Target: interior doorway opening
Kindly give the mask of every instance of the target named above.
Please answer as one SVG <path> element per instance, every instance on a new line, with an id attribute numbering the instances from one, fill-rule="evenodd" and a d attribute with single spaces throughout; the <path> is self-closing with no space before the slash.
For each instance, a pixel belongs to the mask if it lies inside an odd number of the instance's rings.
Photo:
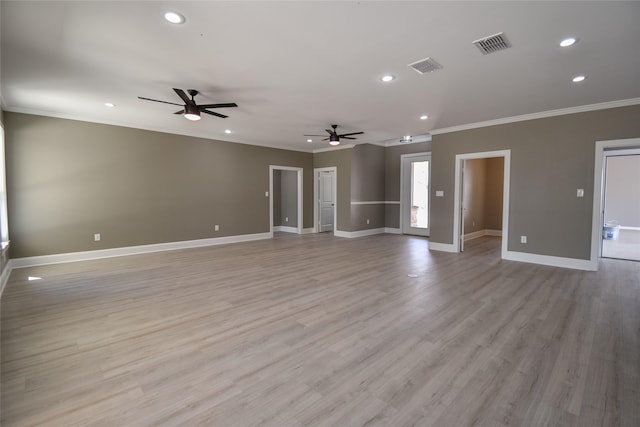
<path id="1" fill-rule="evenodd" d="M 294 167 L 280 166 L 269 165 L 269 189 L 270 219 L 270 232 L 279 231 L 302 234 L 303 226 L 303 169 Z"/>
<path id="2" fill-rule="evenodd" d="M 400 226 L 403 234 L 408 234 L 428 237 L 430 233 L 429 225 L 430 221 L 430 187 L 431 153 L 415 153 L 413 154 L 406 154 L 401 156 L 401 181 L 400 204 Z"/>
<path id="3" fill-rule="evenodd" d="M 501 150 L 497 151 L 461 154 L 456 155 L 455 170 L 454 219 L 453 242 L 454 252 L 464 252 L 464 241 L 482 235 L 501 235 L 502 239 L 501 250 L 501 259 L 506 257 L 508 243 L 510 168 L 510 150 Z M 473 190 L 473 185 L 478 186 L 478 182 L 474 180 L 474 173 L 484 177 L 484 187 L 489 179 L 493 188 L 487 198 L 486 189 L 483 194 Z M 489 222 L 484 222 L 484 217 L 487 213 L 486 209 L 472 208 L 471 203 L 477 203 L 481 206 L 489 204 L 492 218 Z M 495 214 L 495 206 L 501 197 L 501 213 Z M 465 225 L 475 228 L 472 232 L 465 231 Z M 480 224 L 477 220 L 481 211 L 483 218 Z M 472 163 L 472 161 L 484 159 L 484 162 Z M 471 165 L 477 170 L 474 171 L 468 170 Z M 490 177 L 487 173 L 487 167 L 491 163 L 489 171 Z M 500 224 L 500 230 L 495 228 Z M 479 202 L 474 201 L 477 198 Z"/>

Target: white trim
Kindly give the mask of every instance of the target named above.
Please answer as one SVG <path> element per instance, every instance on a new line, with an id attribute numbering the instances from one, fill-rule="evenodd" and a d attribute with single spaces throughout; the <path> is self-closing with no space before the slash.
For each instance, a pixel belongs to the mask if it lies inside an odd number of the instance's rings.
<path id="1" fill-rule="evenodd" d="M 334 175 L 333 186 L 335 200 L 334 205 L 334 223 L 333 228 L 334 236 L 337 229 L 337 219 L 338 205 L 337 182 L 337 169 L 336 165 L 331 167 L 326 167 L 314 168 L 314 197 L 313 201 L 314 209 L 314 221 L 313 232 L 316 233 L 320 231 L 318 226 L 319 224 L 319 214 L 318 210 L 319 200 L 319 188 L 318 184 L 320 177 L 320 172 L 333 172 Z"/>
<path id="2" fill-rule="evenodd" d="M 502 236 L 502 230 L 497 230 L 483 229 L 485 230 L 480 230 L 470 233 L 464 235 L 464 241 L 472 240 L 478 238 L 486 236 L 492 236 L 497 237 Z"/>
<path id="3" fill-rule="evenodd" d="M 314 228 L 305 228 L 302 230 L 302 234 L 311 234 L 316 232 Z"/>
<path id="4" fill-rule="evenodd" d="M 274 232 L 285 232 L 290 233 L 301 234 L 303 233 L 299 233 L 297 228 L 296 227 L 282 226 L 274 226 L 273 229 Z"/>
<path id="5" fill-rule="evenodd" d="M 384 233 L 391 234 L 402 234 L 401 229 L 399 228 L 384 227 Z"/>
<path id="6" fill-rule="evenodd" d="M 351 201 L 351 205 L 368 205 L 387 204 L 400 204 L 400 201 Z"/>
<path id="7" fill-rule="evenodd" d="M 0 276 L 0 300 L 1 298 L 4 290 L 10 276 L 13 268 L 12 263 L 13 265 L 12 260 L 9 260 L 6 265 L 5 265 L 1 275 Z"/>
<path id="8" fill-rule="evenodd" d="M 251 241 L 273 238 L 273 233 L 269 232 L 263 233 L 230 236 L 184 241 L 115 248 L 80 252 L 47 255 L 12 259 L 10 262 L 13 269 L 42 265 L 91 260 L 156 252 L 172 250 L 185 249 Z"/>
<path id="9" fill-rule="evenodd" d="M 462 162 L 469 159 L 476 159 L 500 157 L 504 157 L 503 202 L 503 211 L 502 228 L 501 233 L 503 237 L 501 247 L 501 256 L 504 260 L 507 252 L 509 217 L 509 200 L 510 178 L 510 157 L 511 149 L 507 150 L 500 150 L 485 152 L 457 154 L 455 160 L 454 204 L 453 245 L 455 252 L 460 252 L 460 223 L 461 217 L 460 213 L 462 192 L 461 171 L 462 173 Z"/>
<path id="10" fill-rule="evenodd" d="M 450 244 L 440 243 L 429 241 L 428 246 L 429 250 L 433 250 L 445 252 L 454 253 L 458 252 L 454 246 L 454 245 Z"/>
<path id="11" fill-rule="evenodd" d="M 303 168 L 296 167 L 269 165 L 269 199 L 270 213 L 269 217 L 270 227 L 270 232 L 274 233 L 273 220 L 273 175 L 275 170 L 293 171 L 297 172 L 297 225 L 294 232 L 298 234 L 302 234 L 303 208 Z"/>
<path id="12" fill-rule="evenodd" d="M 604 181 L 603 177 L 604 171 L 603 165 L 606 154 L 615 155 L 615 150 L 610 153 L 605 153 L 605 149 L 625 148 L 630 149 L 636 147 L 640 147 L 640 138 L 631 138 L 628 139 L 596 141 L 595 146 L 594 177 L 594 186 L 592 220 L 591 241 L 590 270 L 597 271 L 598 267 L 598 261 L 601 254 L 601 232 L 603 224 L 602 210 L 604 191 Z"/>
<path id="13" fill-rule="evenodd" d="M 586 105 L 561 109 L 552 110 L 517 116 L 508 117 L 480 122 L 466 124 L 431 130 L 429 131 L 432 135 L 436 135 L 498 125 L 550 117 L 558 116 L 591 111 L 614 108 L 629 106 L 640 104 L 640 98 L 629 99 Z"/>
<path id="14" fill-rule="evenodd" d="M 338 237 L 351 238 L 355 238 L 368 236 L 380 234 L 385 234 L 385 228 L 376 228 L 372 229 L 361 230 L 349 232 L 337 230 L 334 231 L 334 236 Z"/>
<path id="15" fill-rule="evenodd" d="M 627 230 L 640 231 L 640 227 L 622 226 L 620 226 L 620 229 L 623 230 Z"/>
<path id="16" fill-rule="evenodd" d="M 502 256 L 503 259 L 513 261 L 530 263 L 556 267 L 590 271 L 595 271 L 590 260 L 584 260 L 571 258 L 559 257 L 511 251 L 507 251 L 507 253 Z"/>
<path id="17" fill-rule="evenodd" d="M 312 153 L 317 153 L 345 149 L 349 149 L 355 147 L 355 145 L 353 144 L 348 144 L 342 145 L 343 144 L 336 146 L 332 146 L 324 148 L 320 148 L 312 150 Z M 276 148 L 278 147 L 273 147 Z"/>

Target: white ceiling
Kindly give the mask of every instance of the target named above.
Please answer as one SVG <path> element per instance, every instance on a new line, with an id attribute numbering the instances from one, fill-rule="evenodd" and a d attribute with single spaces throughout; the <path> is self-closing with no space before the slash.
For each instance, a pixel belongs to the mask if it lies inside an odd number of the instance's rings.
<path id="1" fill-rule="evenodd" d="M 303 134 L 318 134 L 333 123 L 339 124 L 341 132 L 365 131 L 356 143 L 379 143 L 450 127 L 565 108 L 640 98 L 640 2 L 480 2 L 202 2 L 111 1 L 107 2 L 7 1 L 1 1 L 1 91 L 4 110 L 49 115 L 237 142 L 309 151 L 329 146 L 318 138 L 309 144 Z M 201 90 L 198 103 L 237 102 L 240 108 L 216 110 L 229 115 L 227 120 L 205 115 L 198 123 L 173 114 L 179 107 L 139 100 L 140 96 L 180 103 L 172 88 Z M 471 42 L 502 31 L 514 47 L 484 57 Z M 406 65 L 430 56 L 445 68 L 422 76 Z M 178 11 L 187 18 L 183 25 L 171 25 L 162 18 L 166 10 Z M 567 36 L 579 37 L 579 42 L 571 48 L 559 48 L 558 43 Z M 378 78 L 385 73 L 395 74 L 397 80 L 384 85 Z M 570 79 L 579 73 L 588 75 L 584 83 L 574 84 Z M 107 100 L 116 104 L 115 109 L 103 106 Z M 418 120 L 421 114 L 429 114 L 429 120 Z"/>

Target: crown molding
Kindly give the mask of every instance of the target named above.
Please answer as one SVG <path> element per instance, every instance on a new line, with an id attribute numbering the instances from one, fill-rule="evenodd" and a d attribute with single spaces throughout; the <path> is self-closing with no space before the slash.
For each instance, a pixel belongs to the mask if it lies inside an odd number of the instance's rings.
<path id="1" fill-rule="evenodd" d="M 537 119 L 592 111 L 622 107 L 636 105 L 640 104 L 640 98 L 632 98 L 630 99 L 620 100 L 580 106 L 546 111 L 486 121 L 460 125 L 437 129 L 433 129 L 429 133 L 435 135 L 455 132 L 479 128 Z"/>

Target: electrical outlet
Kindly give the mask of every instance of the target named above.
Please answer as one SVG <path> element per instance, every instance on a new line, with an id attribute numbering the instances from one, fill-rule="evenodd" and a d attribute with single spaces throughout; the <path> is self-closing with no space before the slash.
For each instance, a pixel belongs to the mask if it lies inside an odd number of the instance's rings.
<path id="1" fill-rule="evenodd" d="M 527 242 L 527 237 L 526 235 L 522 235 L 520 240 L 522 244 L 526 244 Z"/>
<path id="2" fill-rule="evenodd" d="M 219 231 L 219 225 L 215 224 L 217 225 L 214 225 L 214 231 Z"/>
<path id="3" fill-rule="evenodd" d="M 289 218 L 287 217 L 285 217 L 285 222 L 287 222 L 288 224 Z"/>
<path id="4" fill-rule="evenodd" d="M 584 197 L 584 189 L 577 189 L 577 197 Z"/>
<path id="5" fill-rule="evenodd" d="M 366 222 L 368 226 L 370 223 L 370 221 L 367 217 Z"/>
<path id="6" fill-rule="evenodd" d="M 265 197 L 269 197 L 269 192 L 267 191 L 265 191 Z"/>
<path id="7" fill-rule="evenodd" d="M 94 241 L 96 241 L 96 242 L 101 240 L 101 234 L 97 233 L 95 234 L 94 235 Z"/>

